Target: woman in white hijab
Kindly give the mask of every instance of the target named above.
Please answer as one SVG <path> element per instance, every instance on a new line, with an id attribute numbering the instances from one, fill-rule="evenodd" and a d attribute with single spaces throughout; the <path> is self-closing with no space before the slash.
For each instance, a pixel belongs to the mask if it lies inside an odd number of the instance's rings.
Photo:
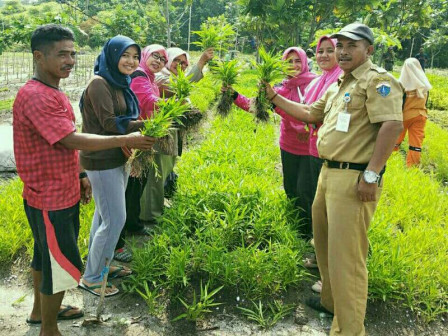
<path id="1" fill-rule="evenodd" d="M 177 69 L 178 65 L 185 72 L 190 64 L 189 54 L 180 48 L 175 47 L 167 48 L 168 61 L 162 71 L 156 74 L 156 82 L 159 88 L 161 97 L 169 98 L 174 94 L 168 89 L 168 84 L 171 74 L 177 75 Z M 204 77 L 202 72 L 204 67 L 214 56 L 214 48 L 209 48 L 203 52 L 197 64 L 193 65 L 186 74 L 188 76 L 192 75 L 189 82 L 198 82 Z M 171 168 L 171 169 L 165 181 L 165 196 L 170 198 L 176 189 L 177 181 L 177 176 Z M 183 141 L 183 132 L 172 131 L 176 133 L 172 135 L 177 141 L 178 155 L 182 155 Z M 172 168 L 174 167 L 176 158 L 177 155 L 171 157 Z"/>
<path id="2" fill-rule="evenodd" d="M 405 98 L 403 110 L 403 119 L 404 129 L 397 141 L 396 149 L 397 151 L 406 134 L 408 131 L 409 145 L 409 149 L 406 160 L 407 166 L 409 167 L 420 164 L 422 145 L 424 137 L 424 132 L 427 116 L 426 104 L 429 91 L 432 87 L 419 62 L 416 58 L 407 58 L 404 63 L 399 80 L 405 90 Z"/>
<path id="3" fill-rule="evenodd" d="M 185 72 L 187 68 L 190 64 L 190 61 L 188 53 L 181 49 L 182 48 L 173 47 L 167 49 L 168 57 L 168 61 L 163 70 L 156 75 L 156 81 L 159 87 L 162 96 L 169 97 L 173 94 L 167 88 L 167 84 L 169 80 L 170 75 L 173 74 L 177 75 L 177 68 L 180 64 L 182 70 Z M 196 82 L 200 81 L 203 77 L 203 69 L 206 64 L 214 57 L 214 52 L 213 48 L 209 48 L 203 52 L 197 64 L 196 64 L 191 67 L 186 75 L 188 76 L 193 75 L 190 79 L 191 82 Z"/>

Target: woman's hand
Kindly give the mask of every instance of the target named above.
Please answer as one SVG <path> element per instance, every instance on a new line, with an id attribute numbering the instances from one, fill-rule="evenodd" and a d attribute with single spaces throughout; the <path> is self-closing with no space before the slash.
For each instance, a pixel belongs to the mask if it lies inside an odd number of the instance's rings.
<path id="1" fill-rule="evenodd" d="M 272 100 L 277 94 L 273 89 L 271 85 L 269 83 L 265 82 L 264 81 L 264 85 L 266 93 L 266 97 L 270 100 Z"/>
<path id="2" fill-rule="evenodd" d="M 232 86 L 230 85 L 226 85 L 228 86 L 222 86 L 221 89 L 221 93 L 223 93 L 229 91 L 233 92 L 234 90 Z"/>
<path id="3" fill-rule="evenodd" d="M 214 56 L 214 49 L 212 48 L 208 48 L 210 49 L 205 50 L 201 56 L 199 62 L 204 63 L 204 64 L 209 62 Z"/>

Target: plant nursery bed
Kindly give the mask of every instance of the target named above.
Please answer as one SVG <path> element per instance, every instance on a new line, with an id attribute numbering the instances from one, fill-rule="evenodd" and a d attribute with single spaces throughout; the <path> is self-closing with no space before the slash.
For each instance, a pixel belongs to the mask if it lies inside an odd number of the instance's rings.
<path id="1" fill-rule="evenodd" d="M 302 282 L 299 288 L 284 293 L 285 302 L 298 304 L 295 312 L 268 330 L 263 330 L 254 323 L 247 320 L 238 312 L 236 307 L 245 298 L 238 298 L 237 294 L 224 291 L 217 297 L 217 301 L 226 303 L 206 318 L 195 323 L 184 320 L 174 322 L 170 321 L 179 311 L 176 303 L 171 303 L 171 313 L 164 313 L 157 317 L 148 314 L 145 302 L 139 295 L 120 294 L 107 299 L 102 316 L 104 322 L 98 325 L 82 326 L 83 319 L 96 314 L 98 298 L 84 291 L 76 289 L 68 291 L 64 299 L 64 303 L 78 306 L 84 309 L 86 317 L 76 320 L 59 322 L 59 327 L 62 334 L 75 336 L 88 335 L 94 336 L 119 335 L 135 336 L 140 335 L 226 335 L 327 335 L 331 324 L 331 318 L 312 311 L 302 303 L 312 294 L 310 288 L 312 281 Z M 2 335 L 24 335 L 33 336 L 39 334 L 39 326 L 29 325 L 25 321 L 31 311 L 33 299 L 31 277 L 27 262 L 20 258 L 8 268 L 0 268 L 0 331 Z M 368 335 L 375 336 L 406 336 L 410 335 L 435 336 L 448 335 L 448 316 L 443 316 L 438 320 L 425 325 L 415 314 L 398 303 L 395 304 L 369 301 L 366 319 L 366 330 Z"/>

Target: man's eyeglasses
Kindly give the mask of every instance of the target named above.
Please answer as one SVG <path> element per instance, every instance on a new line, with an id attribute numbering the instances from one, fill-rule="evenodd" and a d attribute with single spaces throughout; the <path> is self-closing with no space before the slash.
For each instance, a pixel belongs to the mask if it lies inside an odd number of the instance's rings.
<path id="1" fill-rule="evenodd" d="M 182 61 L 179 59 L 175 59 L 174 58 L 173 63 L 180 64 L 182 66 L 186 66 L 184 67 L 188 66 L 188 62 L 184 61 Z"/>
<path id="2" fill-rule="evenodd" d="M 167 59 L 161 55 L 157 53 L 152 53 L 151 56 L 156 60 L 160 61 L 160 62 L 165 64 L 167 63 Z"/>

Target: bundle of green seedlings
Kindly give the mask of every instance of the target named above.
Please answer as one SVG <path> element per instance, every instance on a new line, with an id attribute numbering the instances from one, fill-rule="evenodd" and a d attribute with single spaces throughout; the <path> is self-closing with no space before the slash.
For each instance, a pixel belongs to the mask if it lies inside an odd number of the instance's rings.
<path id="1" fill-rule="evenodd" d="M 200 47 L 202 51 L 204 51 L 210 48 L 213 48 L 218 51 L 218 55 L 225 53 L 232 44 L 231 41 L 235 34 L 234 30 L 230 24 L 220 23 L 221 24 L 216 23 L 211 20 L 209 20 L 201 25 L 201 30 L 192 32 L 199 36 L 199 40 L 192 43 Z M 208 63 L 211 68 L 216 65 L 212 60 Z"/>
<path id="2" fill-rule="evenodd" d="M 213 72 L 217 79 L 222 82 L 222 87 L 227 89 L 222 92 L 220 99 L 217 106 L 217 110 L 218 114 L 224 117 L 228 115 L 232 106 L 233 100 L 232 96 L 234 91 L 230 89 L 232 85 L 236 84 L 240 68 L 238 65 L 237 60 L 232 60 L 230 61 L 218 62 L 216 66 L 213 67 Z"/>
<path id="3" fill-rule="evenodd" d="M 183 102 L 188 105 L 188 109 L 184 114 L 181 119 L 181 124 L 175 124 L 175 127 L 179 128 L 183 130 L 188 129 L 194 126 L 199 123 L 203 116 L 199 109 L 195 108 L 191 103 L 189 97 L 193 88 L 195 86 L 190 80 L 193 75 L 187 76 L 182 69 L 180 65 L 178 65 L 177 70 L 177 75 L 171 73 L 170 79 L 168 85 L 169 90 L 174 93 L 178 100 Z"/>
<path id="4" fill-rule="evenodd" d="M 257 76 L 259 81 L 258 93 L 255 99 L 251 101 L 250 111 L 255 115 L 257 120 L 261 121 L 265 121 L 269 120 L 269 114 L 268 112 L 271 108 L 271 102 L 267 99 L 266 92 L 266 87 L 265 83 L 270 83 L 282 79 L 290 72 L 288 63 L 281 59 L 281 55 L 268 52 L 261 46 L 258 51 L 261 61 L 259 64 L 253 62 L 253 64 L 256 69 Z"/>
<path id="5" fill-rule="evenodd" d="M 168 99 L 161 99 L 157 104 L 157 108 L 151 117 L 145 120 L 144 127 L 141 131 L 142 135 L 153 137 L 158 139 L 157 143 L 162 150 L 165 150 L 173 145 L 168 135 L 173 128 L 173 123 L 183 124 L 182 123 L 181 119 L 183 115 L 190 107 L 181 100 L 178 100 L 176 96 L 173 96 Z M 138 177 L 145 176 L 151 167 L 153 167 L 158 175 L 158 168 L 154 160 L 155 149 L 152 149 L 148 151 L 134 150 L 132 154 L 128 159 L 127 164 L 131 171 L 131 175 Z"/>

